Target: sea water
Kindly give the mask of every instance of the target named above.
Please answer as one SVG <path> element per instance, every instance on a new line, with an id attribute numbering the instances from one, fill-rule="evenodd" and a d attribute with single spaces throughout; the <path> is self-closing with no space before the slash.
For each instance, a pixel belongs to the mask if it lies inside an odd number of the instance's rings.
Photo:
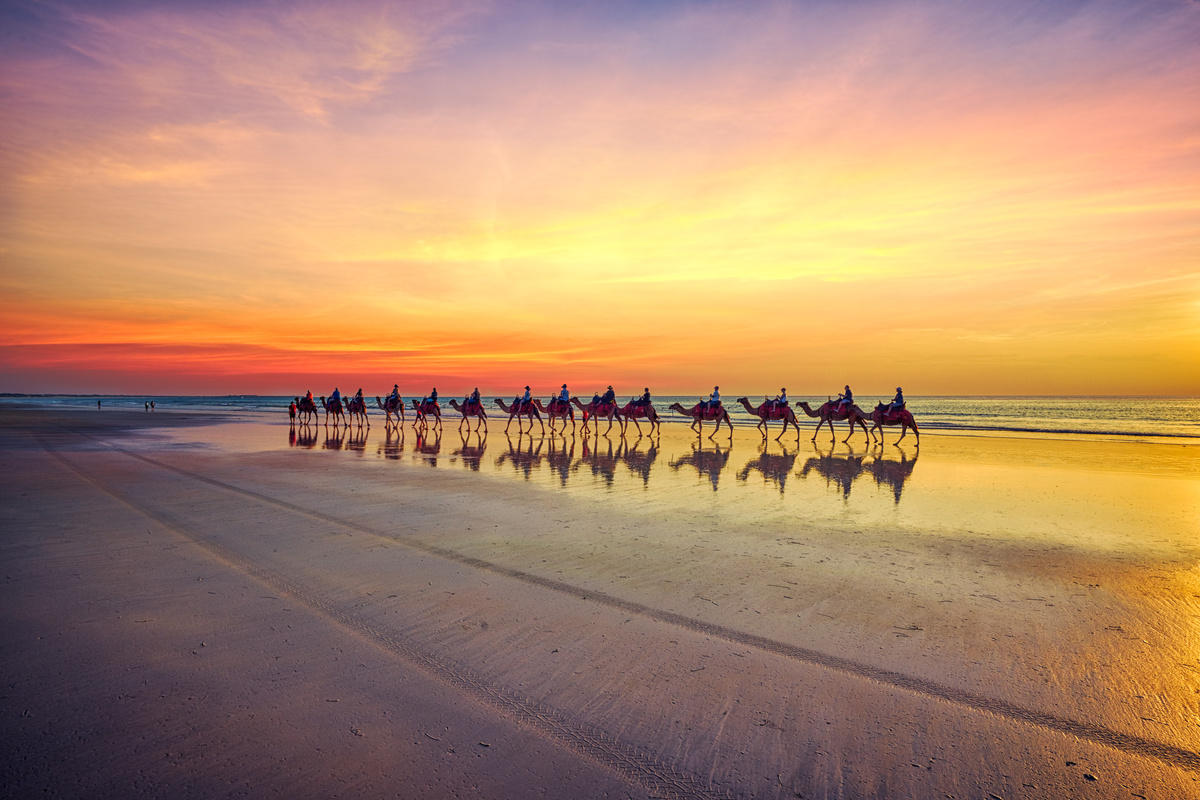
<path id="1" fill-rule="evenodd" d="M 923 432 L 943 432 L 1039 436 L 1052 435 L 1200 439 L 1200 398 L 1188 397 L 1107 396 L 1065 397 L 1011 396 L 909 396 L 906 404 Z M 145 409 L 145 404 L 153 401 L 157 410 L 207 411 L 285 417 L 291 397 L 250 395 L 196 396 L 28 395 L 0 394 L 0 405 L 33 404 L 49 408 L 95 408 L 98 400 L 103 408 Z M 662 396 L 654 399 L 655 408 L 665 422 L 689 422 L 668 408 L 676 401 L 688 409 L 702 398 L 694 396 Z M 724 403 L 735 426 L 756 426 L 759 421 L 733 399 L 738 395 L 730 394 Z M 490 417 L 507 419 L 489 396 L 483 399 Z M 797 418 L 803 428 L 815 427 L 816 421 L 797 408 Z M 806 400 L 815 410 L 827 397 L 797 398 L 793 401 Z M 869 414 L 876 398 L 861 398 L 860 407 Z M 368 407 L 371 415 L 382 415 L 370 397 Z M 443 404 L 447 418 L 457 418 L 457 413 Z M 761 396 L 750 399 L 753 406 L 762 402 Z"/>

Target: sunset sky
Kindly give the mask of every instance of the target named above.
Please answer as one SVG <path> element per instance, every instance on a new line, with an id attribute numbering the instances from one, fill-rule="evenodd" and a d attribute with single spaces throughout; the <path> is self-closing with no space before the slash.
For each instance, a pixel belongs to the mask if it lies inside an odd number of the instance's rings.
<path id="1" fill-rule="evenodd" d="M 649 2 L 92 2 L 7 0 L 0 12 L 0 392 L 266 394 L 401 389 L 510 394 L 527 383 L 545 395 L 566 380 L 584 394 L 612 382 L 621 393 L 702 394 L 717 382 L 730 392 L 828 395 L 849 381 L 859 393 L 960 394 L 1200 394 L 1200 3 L 1187 1 L 1039 2 Z"/>

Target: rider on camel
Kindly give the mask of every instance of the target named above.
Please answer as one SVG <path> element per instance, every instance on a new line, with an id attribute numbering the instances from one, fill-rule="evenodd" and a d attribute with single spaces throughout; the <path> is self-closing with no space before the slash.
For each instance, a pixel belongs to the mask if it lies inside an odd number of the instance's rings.
<path id="1" fill-rule="evenodd" d="M 633 405 L 644 408 L 651 406 L 651 397 L 650 390 L 646 387 L 643 394 L 639 399 L 633 401 Z"/>
<path id="2" fill-rule="evenodd" d="M 609 384 L 605 393 L 601 399 L 601 403 L 605 405 L 611 404 L 615 404 L 615 392 L 612 386 Z"/>
<path id="3" fill-rule="evenodd" d="M 400 395 L 398 389 L 398 384 L 394 384 L 392 392 L 388 398 L 389 401 L 393 400 L 400 401 Z"/>
<path id="4" fill-rule="evenodd" d="M 570 393 L 566 384 L 564 383 L 556 400 L 564 408 L 569 407 L 570 397 Z"/>
<path id="5" fill-rule="evenodd" d="M 714 390 L 711 394 L 709 399 L 705 401 L 701 401 L 700 405 L 702 410 L 716 409 L 721 406 L 719 386 L 714 386 Z"/>
<path id="6" fill-rule="evenodd" d="M 339 388 L 335 387 L 330 398 L 330 403 L 340 402 L 341 398 Z"/>
<path id="7" fill-rule="evenodd" d="M 476 386 L 473 391 L 467 399 L 465 404 L 468 406 L 480 406 L 480 394 L 478 389 Z"/>
<path id="8" fill-rule="evenodd" d="M 772 401 L 777 409 L 780 409 L 788 406 L 789 402 L 787 396 L 787 391 L 785 387 L 781 387 L 780 394 Z"/>
<path id="9" fill-rule="evenodd" d="M 896 387 L 896 394 L 889 407 L 889 411 L 894 412 L 904 408 L 905 402 L 902 392 L 902 387 Z"/>
<path id="10" fill-rule="evenodd" d="M 434 387 L 431 392 L 429 396 L 425 397 L 422 401 L 422 406 L 427 402 L 431 402 L 436 404 L 438 399 L 438 393 L 436 387 Z"/>
<path id="11" fill-rule="evenodd" d="M 529 386 L 527 385 L 524 392 L 517 405 L 517 412 L 523 412 L 526 407 L 531 403 L 531 391 Z"/>
<path id="12" fill-rule="evenodd" d="M 839 412 L 843 411 L 849 406 L 853 404 L 853 395 L 849 385 L 845 385 L 845 393 L 839 393 L 839 400 L 836 409 Z"/>

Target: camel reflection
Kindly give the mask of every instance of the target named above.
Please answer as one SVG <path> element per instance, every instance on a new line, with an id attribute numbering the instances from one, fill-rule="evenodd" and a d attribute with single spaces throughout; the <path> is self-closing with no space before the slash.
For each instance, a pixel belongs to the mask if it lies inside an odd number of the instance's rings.
<path id="1" fill-rule="evenodd" d="M 566 486 L 570 474 L 573 470 L 575 438 L 573 434 L 568 442 L 566 436 L 557 437 L 552 435 L 548 441 L 546 461 L 552 473 L 557 476 L 562 486 Z"/>
<path id="2" fill-rule="evenodd" d="M 684 466 L 691 466 L 697 469 L 701 477 L 707 477 L 712 483 L 713 491 L 717 491 L 720 477 L 731 454 L 731 447 L 726 447 L 723 451 L 719 444 L 713 443 L 712 449 L 706 449 L 704 442 L 691 442 L 692 452 L 669 463 L 670 467 L 677 471 Z"/>
<path id="3" fill-rule="evenodd" d="M 877 485 L 881 487 L 889 487 L 893 491 L 895 505 L 899 504 L 904 485 L 911 476 L 917 460 L 917 455 L 910 459 L 904 449 L 899 449 L 900 457 L 899 461 L 887 459 L 877 456 L 872 462 L 869 467 Z"/>
<path id="4" fill-rule="evenodd" d="M 859 455 L 852 452 L 844 456 L 834 456 L 832 452 L 822 453 L 818 448 L 817 456 L 808 458 L 799 474 L 803 479 L 813 472 L 825 478 L 827 484 L 839 487 L 844 498 L 848 498 L 853 484 L 860 476 L 870 473 L 877 486 L 891 488 L 895 504 L 899 503 L 904 485 L 911 475 L 916 462 L 916 457 L 909 459 L 907 453 L 901 449 L 899 462 L 879 456 L 870 457 L 866 454 Z"/>
<path id="5" fill-rule="evenodd" d="M 649 437 L 649 448 L 644 451 L 638 450 L 643 437 L 639 436 L 631 446 L 623 440 L 624 448 L 618 454 L 631 472 L 642 480 L 644 488 L 648 488 L 651 468 L 658 455 L 658 440 Z"/>
<path id="6" fill-rule="evenodd" d="M 403 454 L 404 442 L 404 428 L 400 425 L 385 425 L 385 440 L 379 444 L 377 451 L 389 460 L 399 460 Z"/>
<path id="7" fill-rule="evenodd" d="M 325 438 L 321 448 L 328 450 L 340 450 L 344 447 L 345 431 L 345 427 L 340 428 L 336 425 L 331 428 L 325 428 Z"/>
<path id="8" fill-rule="evenodd" d="M 500 454 L 495 462 L 497 467 L 501 467 L 506 463 L 511 463 L 515 470 L 529 480 L 533 472 L 539 468 L 542 459 L 541 450 L 543 438 L 536 439 L 536 448 L 534 437 L 518 433 L 516 445 L 508 434 L 504 434 L 508 444 L 508 450 Z"/>
<path id="9" fill-rule="evenodd" d="M 460 458 L 465 466 L 475 472 L 479 471 L 482 458 L 486 449 L 486 437 L 476 431 L 477 442 L 474 446 L 469 443 L 473 433 L 469 431 L 464 433 L 460 430 L 462 446 L 452 451 L 452 456 Z"/>
<path id="10" fill-rule="evenodd" d="M 418 428 L 414 448 L 414 456 L 425 461 L 432 467 L 436 467 L 440 450 L 441 429 L 437 425 L 430 427 Z"/>
<path id="11" fill-rule="evenodd" d="M 365 453 L 367 434 L 370 428 L 359 426 L 347 426 L 346 449 L 361 455 Z"/>
<path id="12" fill-rule="evenodd" d="M 602 480 L 607 487 L 611 487 L 615 479 L 615 471 L 619 459 L 620 445 L 614 450 L 614 442 L 606 436 L 597 436 L 593 446 L 588 437 L 584 436 L 582 440 L 582 450 L 580 459 L 576 469 L 584 465 L 590 468 L 593 476 Z"/>
<path id="13" fill-rule="evenodd" d="M 784 494 L 787 480 L 792 473 L 798 454 L 788 452 L 786 446 L 781 447 L 783 452 L 779 454 L 767 452 L 769 445 L 765 440 L 759 447 L 760 453 L 758 457 L 749 461 L 737 475 L 738 480 L 745 482 L 752 470 L 756 470 L 762 474 L 764 483 L 773 483 L 778 489 L 781 495 Z"/>
<path id="14" fill-rule="evenodd" d="M 315 431 L 311 426 L 305 425 L 300 425 L 299 427 L 291 429 L 289 433 L 289 445 L 295 447 L 302 447 L 308 449 L 313 449 L 316 445 L 318 440 Z"/>

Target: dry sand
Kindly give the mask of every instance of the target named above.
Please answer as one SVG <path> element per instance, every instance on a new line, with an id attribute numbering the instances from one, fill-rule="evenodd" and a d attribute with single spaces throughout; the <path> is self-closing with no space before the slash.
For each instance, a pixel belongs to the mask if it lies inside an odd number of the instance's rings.
<path id="1" fill-rule="evenodd" d="M 1200 796 L 1200 448 L 1176 445 L 925 437 L 923 449 L 761 441 L 752 430 L 710 443 L 676 424 L 654 439 L 504 436 L 419 438 L 412 433 L 303 431 L 194 414 L 0 411 L 0 523 L 3 533 L 3 796 L 338 797 L 1186 798 Z"/>

